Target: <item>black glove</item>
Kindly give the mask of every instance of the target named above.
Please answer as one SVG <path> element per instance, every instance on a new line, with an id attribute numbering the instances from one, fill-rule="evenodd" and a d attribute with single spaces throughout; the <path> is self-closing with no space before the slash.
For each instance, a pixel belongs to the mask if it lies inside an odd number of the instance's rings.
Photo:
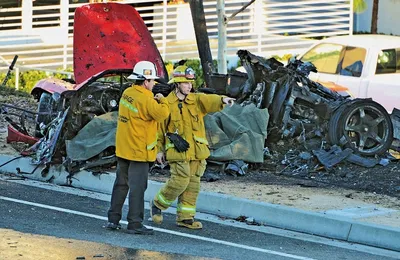
<path id="1" fill-rule="evenodd" d="M 166 133 L 166 135 L 169 139 L 174 145 L 175 149 L 179 152 L 184 152 L 188 150 L 190 146 L 190 144 L 179 135 L 176 133 Z"/>

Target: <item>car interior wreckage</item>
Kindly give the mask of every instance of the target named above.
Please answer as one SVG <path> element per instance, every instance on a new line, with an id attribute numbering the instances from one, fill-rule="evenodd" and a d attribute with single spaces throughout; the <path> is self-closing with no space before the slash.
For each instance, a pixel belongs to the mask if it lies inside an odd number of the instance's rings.
<path id="1" fill-rule="evenodd" d="M 8 116 L 9 126 L 8 142 L 21 141 L 33 145 L 21 154 L 25 156 L 31 156 L 33 164 L 49 166 L 61 163 L 69 173 L 73 174 L 81 170 L 102 167 L 106 168 L 116 164 L 114 143 L 115 139 L 116 117 L 120 98 L 124 90 L 132 84 L 127 78 L 136 62 L 143 60 L 148 60 L 156 64 L 161 81 L 153 88 L 153 93 L 162 93 L 165 97 L 175 87 L 166 83 L 169 77 L 159 52 L 139 13 L 132 7 L 114 3 L 102 3 L 83 6 L 76 9 L 74 27 L 74 80 L 45 79 L 38 82 L 31 93 L 39 102 L 38 111 L 30 111 L 7 104 L 1 104 L 2 113 L 7 114 L 13 109 L 18 112 L 19 120 L 12 120 Z M 239 50 L 237 54 L 247 73 L 237 72 L 225 75 L 214 73 L 212 77 L 212 86 L 205 88 L 197 88 L 198 92 L 221 94 L 236 98 L 238 106 L 254 105 L 258 109 L 265 109 L 269 113 L 266 142 L 288 138 L 296 138 L 301 144 L 312 138 L 319 138 L 323 150 L 337 145 L 361 156 L 373 156 L 383 154 L 393 145 L 393 124 L 390 116 L 382 106 L 370 99 L 353 99 L 339 94 L 308 78 L 309 73 L 317 70 L 312 63 L 300 61 L 292 58 L 286 66 L 273 58 L 266 59 L 244 50 Z M 30 120 L 36 124 L 35 133 L 31 135 L 26 130 L 25 123 Z M 74 140 L 86 147 L 85 151 L 72 150 Z M 95 24 L 91 22 L 94 15 L 100 23 Z M 322 153 L 315 152 L 317 158 Z"/>

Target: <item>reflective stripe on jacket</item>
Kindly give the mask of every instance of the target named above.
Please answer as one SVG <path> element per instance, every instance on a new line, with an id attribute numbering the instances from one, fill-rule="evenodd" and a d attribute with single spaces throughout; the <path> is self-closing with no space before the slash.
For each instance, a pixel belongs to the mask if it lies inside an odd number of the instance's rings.
<path id="1" fill-rule="evenodd" d="M 170 116 L 159 126 L 158 145 L 158 150 L 166 152 L 166 159 L 170 161 L 201 160 L 209 157 L 210 153 L 206 136 L 204 122 L 204 116 L 208 113 L 220 111 L 223 107 L 221 96 L 213 94 L 193 93 L 188 94 L 184 101 L 179 101 L 179 100 L 175 92 L 171 92 L 167 97 L 170 108 Z M 166 132 L 176 132 L 186 140 L 190 145 L 189 150 L 181 153 L 177 152 L 173 145 L 165 135 Z"/>
<path id="2" fill-rule="evenodd" d="M 155 100 L 152 92 L 140 86 L 136 85 L 125 90 L 121 97 L 119 105 L 119 111 L 116 135 L 116 156 L 129 160 L 136 161 L 147 161 L 152 162 L 155 160 L 157 152 L 157 122 L 161 122 L 167 118 L 169 114 L 169 106 L 166 98 L 162 98 L 159 103 Z"/>

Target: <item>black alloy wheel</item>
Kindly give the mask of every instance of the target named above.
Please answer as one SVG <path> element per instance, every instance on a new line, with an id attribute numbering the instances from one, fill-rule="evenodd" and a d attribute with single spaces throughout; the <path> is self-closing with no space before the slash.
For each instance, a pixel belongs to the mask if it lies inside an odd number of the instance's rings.
<path id="1" fill-rule="evenodd" d="M 372 156 L 377 154 L 381 154 L 387 151 L 391 146 L 393 139 L 393 126 L 389 115 L 385 109 L 379 104 L 369 99 L 355 99 L 350 102 L 345 104 L 334 113 L 328 125 L 328 138 L 332 144 L 336 144 L 342 146 L 349 147 L 359 154 L 368 156 Z"/>

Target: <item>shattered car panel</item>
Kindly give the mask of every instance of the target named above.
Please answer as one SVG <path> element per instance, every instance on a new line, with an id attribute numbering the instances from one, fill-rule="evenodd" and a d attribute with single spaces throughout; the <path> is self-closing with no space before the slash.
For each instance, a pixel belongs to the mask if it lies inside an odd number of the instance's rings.
<path id="1" fill-rule="evenodd" d="M 72 84 L 63 80 L 54 78 L 49 78 L 51 79 L 44 79 L 37 82 L 31 92 L 31 94 L 37 98 L 38 99 L 41 97 L 39 96 L 43 90 L 51 94 L 56 93 L 61 93 L 67 90 L 73 90 L 74 88 L 74 84 Z"/>
<path id="2" fill-rule="evenodd" d="M 74 60 L 74 72 L 75 80 L 77 84 L 81 83 L 95 75 L 104 71 L 114 69 L 133 69 L 134 64 L 142 60 L 147 60 L 153 62 L 156 66 L 159 77 L 168 80 L 168 75 L 162 59 L 150 33 L 139 14 L 132 6 L 126 5 L 108 3 L 110 4 L 93 4 L 85 5 L 76 9 L 74 17 L 74 48 L 73 52 Z"/>

